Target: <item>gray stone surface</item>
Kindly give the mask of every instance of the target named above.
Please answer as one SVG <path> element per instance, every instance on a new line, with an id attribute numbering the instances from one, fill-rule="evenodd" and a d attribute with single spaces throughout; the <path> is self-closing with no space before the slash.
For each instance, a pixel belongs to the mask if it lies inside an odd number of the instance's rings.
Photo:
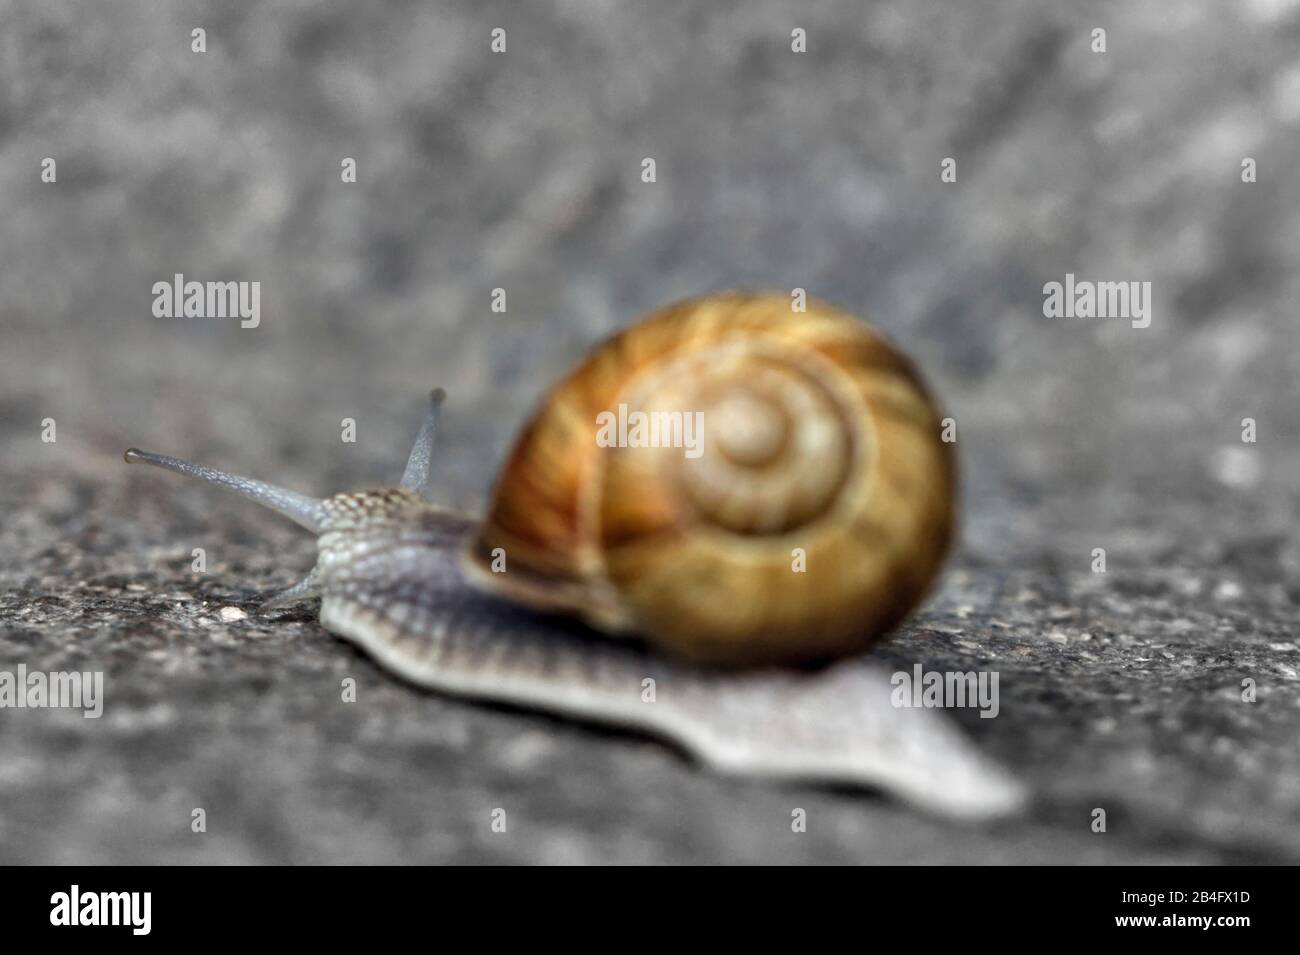
<path id="1" fill-rule="evenodd" d="M 0 862 L 772 861 L 777 862 L 1300 862 L 1300 581 L 1297 303 L 1300 183 L 1288 169 L 1300 146 L 1300 5 L 1284 0 L 1220 4 L 877 3 L 219 4 L 110 1 L 0 6 L 0 668 L 104 669 L 109 703 L 99 721 L 61 710 L 0 710 Z M 871 794 L 714 779 L 655 743 L 412 691 L 318 628 L 309 610 L 256 615 L 257 594 L 292 583 L 311 563 L 311 540 L 247 504 L 120 462 L 128 444 L 168 451 L 317 493 L 395 481 L 430 384 L 448 388 L 447 435 L 437 467 L 445 504 L 477 509 L 517 423 L 543 388 L 590 344 L 648 308 L 685 294 L 732 286 L 803 287 L 869 315 L 917 358 L 960 425 L 965 535 L 940 592 L 879 656 L 890 665 L 1000 671 L 1001 716 L 955 713 L 977 745 L 1019 774 L 1036 795 L 1024 816 L 976 827 L 930 818 Z M 151 285 L 173 275 L 262 281 L 262 324 L 153 318 Z M 1153 324 L 1043 318 L 1041 285 L 1064 276 L 1153 282 Z M 508 808 L 511 832 L 493 836 L 485 821 L 494 806 Z M 508 29 L 507 55 L 486 51 L 493 26 Z M 360 182 L 339 183 L 341 157 L 357 157 Z M 809 53 L 788 52 L 792 27 L 808 29 Z M 189 52 L 192 27 L 208 29 L 209 53 Z M 1089 52 L 1091 27 L 1108 29 L 1108 53 Z M 639 182 L 641 157 L 657 158 L 659 182 Z M 1240 182 L 1241 157 L 1258 159 L 1259 183 Z M 39 182 L 43 156 L 58 159 L 58 184 Z M 958 183 L 938 182 L 944 156 L 958 159 Z M 793 806 L 808 809 L 808 833 L 789 832 Z M 1090 573 L 1091 548 L 1107 548 L 1108 573 Z M 359 422 L 355 445 L 338 441 L 342 417 Z M 191 548 L 207 549 L 208 573 L 190 573 Z M 339 702 L 342 678 L 358 680 L 358 703 Z M 1258 420 L 1259 443 L 1239 442 L 1245 416 Z M 208 810 L 208 833 L 189 832 L 194 806 Z M 1108 809 L 1108 832 L 1089 831 L 1092 808 Z M 496 286 L 510 295 L 505 316 L 487 307 Z M 45 417 L 57 420 L 57 443 L 39 440 Z M 1240 701 L 1244 678 L 1257 682 L 1258 702 Z"/>

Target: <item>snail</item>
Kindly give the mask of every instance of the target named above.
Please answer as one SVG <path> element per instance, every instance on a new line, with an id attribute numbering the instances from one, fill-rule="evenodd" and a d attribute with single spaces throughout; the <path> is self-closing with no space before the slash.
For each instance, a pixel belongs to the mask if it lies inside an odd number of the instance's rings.
<path id="1" fill-rule="evenodd" d="M 1017 787 L 934 714 L 891 707 L 888 674 L 857 659 L 916 606 L 939 572 L 954 524 L 955 468 L 951 445 L 940 439 L 940 415 L 911 362 L 862 320 L 818 300 L 795 312 L 786 294 L 725 292 L 670 304 L 609 339 L 551 389 L 513 446 L 482 521 L 430 504 L 430 469 L 444 393 L 436 390 L 398 487 L 315 498 L 172 458 L 130 448 L 124 457 L 199 478 L 269 507 L 318 535 L 318 562 L 303 581 L 265 601 L 268 609 L 320 597 L 320 623 L 411 683 L 445 693 L 536 709 L 666 738 L 722 772 L 882 785 L 941 811 L 979 815 L 1016 805 Z M 665 425 L 657 443 L 635 428 L 623 434 L 628 410 Z M 683 414 L 700 423 L 695 452 L 681 445 Z M 601 422 L 618 412 L 621 441 L 597 441 Z"/>

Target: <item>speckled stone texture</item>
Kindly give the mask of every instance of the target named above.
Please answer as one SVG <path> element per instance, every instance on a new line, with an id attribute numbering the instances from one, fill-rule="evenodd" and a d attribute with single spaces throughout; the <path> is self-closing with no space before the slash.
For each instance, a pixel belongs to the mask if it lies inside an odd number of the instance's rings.
<path id="1" fill-rule="evenodd" d="M 0 710 L 0 862 L 1300 862 L 1300 588 L 1297 273 L 1300 131 L 1300 3 L 1065 4 L 1040 2 L 382 3 L 50 3 L 0 7 L 0 670 L 103 669 L 108 702 L 99 721 L 58 710 Z M 878 656 L 889 665 L 1000 672 L 1000 716 L 953 712 L 977 746 L 1009 767 L 1035 794 L 1024 815 L 983 826 L 949 823 L 872 794 L 711 778 L 659 744 L 507 710 L 471 706 L 410 689 L 319 628 L 310 608 L 258 615 L 258 594 L 293 583 L 312 563 L 313 542 L 287 522 L 209 489 L 121 463 L 128 444 L 173 453 L 316 493 L 397 481 L 429 386 L 447 387 L 446 435 L 436 467 L 443 504 L 481 509 L 495 466 L 531 402 L 589 345 L 643 311 L 682 295 L 735 286 L 802 287 L 871 317 L 918 360 L 958 424 L 965 536 L 938 593 Z M 153 318 L 151 285 L 180 272 L 193 279 L 262 281 L 262 324 Z M 1041 286 L 1065 277 L 1153 282 L 1153 323 L 1044 319 Z M 507 54 L 489 54 L 488 32 L 507 28 Z M 340 183 L 341 158 L 358 159 L 359 182 Z M 193 27 L 207 29 L 209 53 L 189 52 Z M 1107 28 L 1108 53 L 1090 52 L 1092 27 Z M 793 27 L 808 30 L 808 53 L 789 52 Z M 958 182 L 940 183 L 940 160 L 957 159 Z M 57 184 L 39 181 L 44 156 L 58 160 Z M 658 183 L 639 181 L 644 156 L 657 159 Z M 791 808 L 807 809 L 808 832 L 791 833 Z M 1244 156 L 1258 160 L 1259 182 L 1240 181 Z M 1242 418 L 1257 420 L 1258 443 L 1240 442 Z M 357 443 L 340 442 L 341 419 L 357 420 Z M 190 832 L 192 808 L 207 810 L 207 833 Z M 489 310 L 494 287 L 508 290 L 506 314 Z M 507 834 L 488 826 L 495 807 L 508 810 Z M 194 547 L 207 550 L 207 573 L 190 572 Z M 1093 808 L 1107 809 L 1107 832 L 1090 831 Z M 42 419 L 56 419 L 57 442 L 41 442 Z M 1106 574 L 1090 571 L 1095 547 L 1107 550 Z M 357 703 L 339 699 L 346 677 L 357 680 Z"/>

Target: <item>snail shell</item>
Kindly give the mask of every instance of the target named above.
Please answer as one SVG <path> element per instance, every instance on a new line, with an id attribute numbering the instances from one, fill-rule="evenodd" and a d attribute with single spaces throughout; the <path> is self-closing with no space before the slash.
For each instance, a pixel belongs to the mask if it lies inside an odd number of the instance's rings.
<path id="1" fill-rule="evenodd" d="M 911 363 L 864 322 L 823 302 L 809 300 L 806 312 L 794 312 L 785 294 L 722 293 L 669 305 L 603 344 L 549 392 L 522 433 L 501 474 L 486 521 L 469 554 L 479 583 L 530 606 L 573 613 L 607 633 L 639 633 L 657 647 L 695 661 L 718 665 L 799 664 L 844 656 L 862 649 L 888 631 L 916 604 L 933 580 L 949 544 L 953 520 L 954 464 L 950 445 L 940 440 L 940 417 Z M 701 413 L 702 452 L 691 458 L 679 447 L 601 447 L 597 440 L 599 416 L 623 406 L 636 412 Z M 493 553 L 506 554 L 508 572 L 490 573 Z"/>

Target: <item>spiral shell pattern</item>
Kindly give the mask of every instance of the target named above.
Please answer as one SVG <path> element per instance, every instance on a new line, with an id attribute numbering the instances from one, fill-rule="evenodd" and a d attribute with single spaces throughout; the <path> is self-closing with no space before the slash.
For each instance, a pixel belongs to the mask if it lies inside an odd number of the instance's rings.
<path id="1" fill-rule="evenodd" d="M 798 313 L 785 293 L 736 293 L 706 296 L 665 307 L 605 343 L 555 386 L 522 434 L 501 475 L 487 519 L 471 551 L 472 562 L 485 571 L 494 552 L 506 557 L 506 572 L 477 574 L 482 582 L 528 605 L 576 614 L 603 631 L 635 633 L 673 654 L 718 665 L 802 664 L 823 661 L 858 651 L 883 635 L 915 605 L 936 576 L 952 532 L 955 471 L 951 446 L 940 440 L 940 417 L 910 362 L 861 320 L 817 300 Z M 618 419 L 618 443 L 601 442 L 601 423 Z M 639 412 L 641 422 L 661 422 L 659 431 L 623 426 Z"/>

